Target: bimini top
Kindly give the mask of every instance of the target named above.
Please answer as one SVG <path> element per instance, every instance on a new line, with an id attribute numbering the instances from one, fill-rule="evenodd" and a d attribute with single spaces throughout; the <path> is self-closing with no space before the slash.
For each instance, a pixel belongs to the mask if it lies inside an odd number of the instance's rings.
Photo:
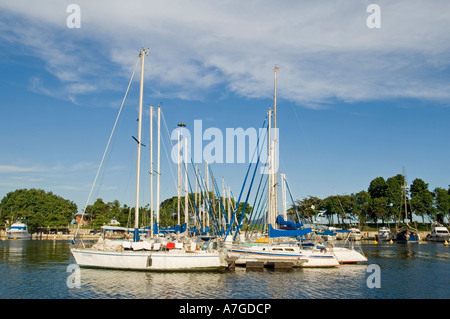
<path id="1" fill-rule="evenodd" d="M 8 231 L 16 231 L 25 230 L 26 232 L 27 228 L 27 225 L 23 223 L 19 222 L 17 223 L 12 224 L 10 228 L 9 227 Z"/>

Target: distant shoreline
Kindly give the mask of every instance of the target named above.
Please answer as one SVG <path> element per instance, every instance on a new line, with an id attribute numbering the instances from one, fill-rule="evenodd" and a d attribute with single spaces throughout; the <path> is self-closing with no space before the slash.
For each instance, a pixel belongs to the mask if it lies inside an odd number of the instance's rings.
<path id="1" fill-rule="evenodd" d="M 68 234 L 51 234 L 33 233 L 31 239 L 34 240 L 74 240 L 74 233 Z M 375 231 L 365 231 L 367 232 L 362 231 L 363 238 L 360 240 L 364 242 L 375 240 L 375 235 L 379 232 Z M 101 234 L 92 235 L 86 232 L 80 232 L 78 235 L 80 239 L 87 240 L 95 240 L 99 238 Z M 419 231 L 420 242 L 426 242 L 425 238 L 426 238 L 430 231 Z M 8 240 L 7 235 L 3 231 L 0 235 L 1 240 Z M 9 239 L 10 241 L 14 239 Z"/>

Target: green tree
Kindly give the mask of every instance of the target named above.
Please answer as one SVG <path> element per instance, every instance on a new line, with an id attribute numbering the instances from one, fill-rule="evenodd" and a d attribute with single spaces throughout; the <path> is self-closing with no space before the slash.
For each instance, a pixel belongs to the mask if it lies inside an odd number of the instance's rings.
<path id="1" fill-rule="evenodd" d="M 386 208 L 386 213 L 383 217 L 385 218 L 394 219 L 397 217 L 402 220 L 401 212 L 404 212 L 404 199 L 402 186 L 405 184 L 405 180 L 404 175 L 398 174 L 392 177 L 391 177 L 386 180 L 386 190 L 385 194 L 387 203 Z"/>
<path id="2" fill-rule="evenodd" d="M 421 216 L 424 221 L 424 216 L 428 216 L 433 217 L 434 215 L 433 202 L 433 194 L 428 189 L 428 184 L 421 179 L 417 178 L 412 182 L 410 189 L 411 195 L 411 210 L 417 215 Z M 410 214 L 410 219 L 412 223 L 412 214 Z"/>
<path id="3" fill-rule="evenodd" d="M 434 191 L 434 205 L 436 209 L 436 216 L 433 216 L 432 220 L 436 220 L 442 222 L 450 213 L 450 195 L 448 191 L 443 188 L 436 187 Z"/>
<path id="4" fill-rule="evenodd" d="M 288 214 L 293 220 L 297 220 L 297 211 L 298 211 L 300 217 L 305 218 L 311 217 L 311 218 L 317 215 L 318 213 L 318 208 L 320 207 L 321 201 L 322 200 L 317 197 L 311 196 L 306 197 L 308 198 L 304 198 L 301 200 L 296 200 L 295 203 L 295 208 L 293 203 L 291 206 L 288 210 Z"/>
<path id="5" fill-rule="evenodd" d="M 385 197 L 387 196 L 386 192 L 388 187 L 384 178 L 382 177 L 377 177 L 371 181 L 368 190 L 368 192 L 373 200 L 375 198 Z"/>
<path id="6" fill-rule="evenodd" d="M 98 227 L 102 226 L 106 224 L 110 221 L 109 216 L 110 207 L 100 198 L 98 198 L 92 205 L 88 205 L 86 208 L 86 214 L 88 214 L 91 218 L 93 227 Z"/>
<path id="7" fill-rule="evenodd" d="M 371 181 L 369 185 L 368 192 L 371 198 L 370 204 L 368 210 L 368 217 L 376 222 L 379 218 L 383 219 L 389 216 L 390 211 L 388 203 L 388 198 L 390 191 L 388 194 L 388 185 L 386 181 L 383 177 L 377 177 Z"/>
<path id="8" fill-rule="evenodd" d="M 359 222 L 360 224 L 364 224 L 366 223 L 369 216 L 370 210 L 371 199 L 370 194 L 366 191 L 363 190 L 352 196 L 354 196 L 354 200 L 356 204 L 354 213 L 358 216 Z"/>
<path id="9" fill-rule="evenodd" d="M 384 218 L 386 218 L 387 204 L 387 198 L 385 197 L 379 197 L 377 198 L 372 198 L 368 209 L 369 213 L 368 215 L 370 219 L 372 219 L 376 223 L 378 219 L 382 219 L 384 222 Z"/>
<path id="10" fill-rule="evenodd" d="M 55 228 L 68 225 L 70 223 L 77 211 L 77 205 L 74 203 L 50 192 L 46 192 L 40 189 L 19 189 L 9 193 L 1 200 L 0 205 L 1 216 L 0 219 L 3 225 L 7 219 L 10 222 L 20 219 L 25 219 L 31 232 L 37 228 L 50 227 Z"/>
<path id="11" fill-rule="evenodd" d="M 338 224 L 342 223 L 341 222 L 340 219 L 346 218 L 346 216 L 342 209 L 339 198 L 336 196 L 329 196 L 327 197 L 321 201 L 320 205 L 320 209 L 326 216 L 329 221 L 330 224 L 333 219 L 333 215 L 337 217 Z"/>

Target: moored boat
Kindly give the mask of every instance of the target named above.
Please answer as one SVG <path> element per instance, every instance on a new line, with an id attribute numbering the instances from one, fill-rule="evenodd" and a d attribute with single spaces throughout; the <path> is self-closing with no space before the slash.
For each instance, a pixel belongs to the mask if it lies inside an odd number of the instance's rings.
<path id="1" fill-rule="evenodd" d="M 391 238 L 391 232 L 389 228 L 384 226 L 382 227 L 380 227 L 376 236 L 376 239 L 379 241 L 389 241 Z"/>
<path id="2" fill-rule="evenodd" d="M 263 262 L 265 264 L 272 262 L 291 262 L 293 267 L 315 267 L 334 267 L 339 266 L 339 262 L 333 254 L 325 249 L 301 249 L 298 245 L 286 244 L 275 244 L 271 245 L 261 245 L 239 246 L 228 248 L 228 255 L 235 260 L 235 265 L 244 265 L 248 262 L 257 261 Z"/>
<path id="3" fill-rule="evenodd" d="M 28 228 L 26 223 L 20 222 L 15 222 L 10 226 L 6 232 L 9 239 L 30 239 L 32 235 L 28 232 Z"/>
<path id="4" fill-rule="evenodd" d="M 148 50 L 141 50 L 139 56 L 141 63 L 139 108 L 138 127 L 138 137 L 134 138 L 137 143 L 136 193 L 135 220 L 132 239 L 124 240 L 113 240 L 100 237 L 97 243 L 90 247 L 86 247 L 82 241 L 76 244 L 71 251 L 78 265 L 84 267 L 130 270 L 161 271 L 184 271 L 207 270 L 224 270 L 228 265 L 226 258 L 226 251 L 220 247 L 220 243 L 213 245 L 206 245 L 202 250 L 196 242 L 190 242 L 187 235 L 188 231 L 185 231 L 185 242 L 175 242 L 165 241 L 164 243 L 158 242 L 158 238 L 153 239 L 153 235 L 157 236 L 159 227 L 159 191 L 160 163 L 159 159 L 160 149 L 160 107 L 158 107 L 158 146 L 157 193 L 157 223 L 151 223 L 150 238 L 141 237 L 141 230 L 139 226 L 139 193 L 141 141 L 144 68 L 144 61 Z M 73 243 L 75 244 L 76 235 Z"/>
<path id="5" fill-rule="evenodd" d="M 443 225 L 437 222 L 434 222 L 431 226 L 431 233 L 426 236 L 425 240 L 429 241 L 440 242 L 450 241 L 450 233 L 448 229 Z"/>

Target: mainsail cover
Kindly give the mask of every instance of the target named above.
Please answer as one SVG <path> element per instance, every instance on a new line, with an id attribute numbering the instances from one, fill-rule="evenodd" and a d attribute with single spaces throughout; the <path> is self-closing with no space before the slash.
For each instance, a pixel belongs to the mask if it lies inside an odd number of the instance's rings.
<path id="1" fill-rule="evenodd" d="M 276 237 L 293 237 L 302 236 L 312 232 L 312 228 L 297 229 L 287 230 L 279 229 L 281 230 L 275 229 L 273 228 L 271 224 L 269 224 L 269 237 L 273 238 Z"/>
<path id="2" fill-rule="evenodd" d="M 281 229 L 294 230 L 302 227 L 304 225 L 301 223 L 297 223 L 290 221 L 285 221 L 283 217 L 280 215 L 278 215 L 276 219 L 276 223 L 280 226 Z"/>

